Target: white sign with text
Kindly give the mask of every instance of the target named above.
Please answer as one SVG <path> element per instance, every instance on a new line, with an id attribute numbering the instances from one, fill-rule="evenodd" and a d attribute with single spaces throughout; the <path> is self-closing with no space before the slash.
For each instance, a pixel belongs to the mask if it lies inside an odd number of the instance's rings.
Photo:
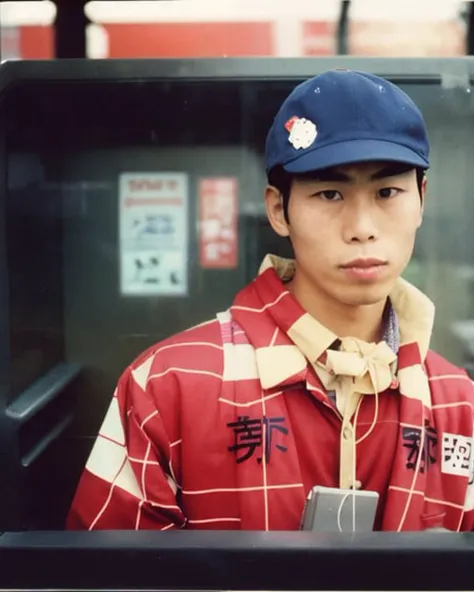
<path id="1" fill-rule="evenodd" d="M 122 295 L 186 295 L 188 290 L 187 264 L 188 246 L 188 176 L 184 173 L 162 172 L 160 173 L 121 173 L 119 180 L 119 233 L 120 255 L 120 285 Z"/>

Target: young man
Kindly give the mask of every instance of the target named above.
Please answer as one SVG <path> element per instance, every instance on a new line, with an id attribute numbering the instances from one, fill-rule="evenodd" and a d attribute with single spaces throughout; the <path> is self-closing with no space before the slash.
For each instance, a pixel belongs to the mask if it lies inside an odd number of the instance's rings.
<path id="1" fill-rule="evenodd" d="M 429 350 L 435 308 L 425 295 L 399 278 L 412 254 L 416 232 L 422 221 L 429 153 L 425 124 L 417 107 L 399 88 L 380 78 L 360 72 L 331 71 L 300 84 L 281 106 L 267 137 L 266 158 L 269 183 L 265 195 L 268 220 L 277 234 L 290 239 L 296 256 L 294 262 L 267 256 L 256 279 L 237 295 L 231 308 L 210 321 L 152 346 L 123 373 L 77 490 L 67 523 L 70 529 L 171 529 L 176 528 L 298 530 L 306 496 L 314 485 L 379 492 L 375 529 L 396 531 L 429 529 L 472 530 L 474 518 L 473 462 L 473 385 L 465 373 Z"/>

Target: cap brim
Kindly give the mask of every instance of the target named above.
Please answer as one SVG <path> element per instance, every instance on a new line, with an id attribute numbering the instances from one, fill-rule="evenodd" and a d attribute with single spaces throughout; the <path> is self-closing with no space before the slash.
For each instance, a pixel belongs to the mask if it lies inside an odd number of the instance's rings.
<path id="1" fill-rule="evenodd" d="M 286 171 L 292 173 L 303 173 L 343 165 L 362 162 L 377 161 L 398 162 L 412 165 L 416 167 L 429 168 L 429 161 L 414 151 L 402 145 L 380 140 L 350 140 L 316 148 L 297 157 L 282 166 Z"/>

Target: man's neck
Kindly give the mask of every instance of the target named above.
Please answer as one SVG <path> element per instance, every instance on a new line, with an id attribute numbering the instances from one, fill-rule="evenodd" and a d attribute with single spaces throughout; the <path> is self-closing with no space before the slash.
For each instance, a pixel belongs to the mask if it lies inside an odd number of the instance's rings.
<path id="1" fill-rule="evenodd" d="M 331 299 L 329 295 L 318 293 L 295 278 L 286 286 L 290 291 L 305 311 L 340 338 L 353 337 L 368 342 L 377 342 L 382 339 L 383 325 L 383 319 L 386 302 L 380 302 L 372 305 L 358 306 L 351 306 Z"/>

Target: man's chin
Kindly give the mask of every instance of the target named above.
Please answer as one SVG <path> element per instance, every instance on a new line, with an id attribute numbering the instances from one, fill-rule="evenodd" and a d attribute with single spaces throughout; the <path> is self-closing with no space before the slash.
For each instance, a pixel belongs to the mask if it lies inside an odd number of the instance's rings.
<path id="1" fill-rule="evenodd" d="M 370 306 L 384 302 L 385 302 L 391 291 L 391 286 L 383 285 L 374 283 L 373 285 L 368 284 L 361 286 L 353 286 L 349 287 L 345 290 L 342 290 L 339 296 L 341 302 L 349 306 Z"/>

